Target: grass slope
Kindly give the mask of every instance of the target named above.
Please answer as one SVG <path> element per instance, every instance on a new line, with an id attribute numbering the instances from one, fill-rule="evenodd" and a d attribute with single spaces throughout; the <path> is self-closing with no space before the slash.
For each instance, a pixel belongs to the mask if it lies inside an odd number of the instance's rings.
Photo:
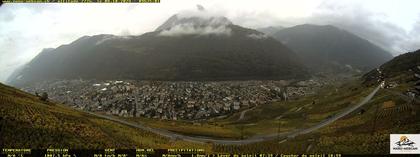
<path id="1" fill-rule="evenodd" d="M 182 141 L 175 141 L 152 133 L 137 129 L 104 119 L 98 118 L 62 105 L 49 102 L 40 101 L 37 97 L 7 86 L 0 84 L 0 147 L 5 148 L 78 148 L 82 149 L 93 148 L 187 148 L 204 148 L 206 151 L 211 149 L 205 145 L 193 144 Z"/>

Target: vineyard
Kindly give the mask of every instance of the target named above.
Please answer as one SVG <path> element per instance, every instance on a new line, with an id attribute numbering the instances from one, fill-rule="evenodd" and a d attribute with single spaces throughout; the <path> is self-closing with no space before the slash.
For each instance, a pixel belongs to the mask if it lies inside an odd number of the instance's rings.
<path id="1" fill-rule="evenodd" d="M 320 130 L 312 133 L 285 140 L 285 137 L 275 140 L 251 144 L 239 145 L 234 146 L 230 145 L 214 145 L 214 152 L 258 152 L 281 153 L 332 153 L 355 154 L 389 154 L 389 134 L 394 133 L 411 133 L 420 131 L 420 116 L 417 114 L 419 105 L 406 102 L 399 97 L 384 91 L 380 91 L 370 102 L 363 107 L 363 112 L 356 112 L 349 115 L 338 120 L 332 124 L 320 129 Z M 322 114 L 313 114 L 312 117 L 322 117 Z M 356 96 L 347 95 L 352 99 L 357 100 Z"/>
<path id="2" fill-rule="evenodd" d="M 203 148 L 208 151 L 212 151 L 210 145 L 195 144 L 177 140 L 173 140 L 145 131 L 114 122 L 99 118 L 71 109 L 59 104 L 41 101 L 36 97 L 6 86 L 0 84 L 0 124 L 1 128 L 0 137 L 2 141 L 0 147 L 7 148 L 71 148 L 75 149 L 100 148 L 190 148 Z"/>
<path id="3" fill-rule="evenodd" d="M 384 118 L 396 116 L 401 114 L 405 114 L 410 113 L 412 108 L 412 104 L 406 103 L 404 103 L 404 104 L 390 108 L 383 109 L 378 113 L 377 118 Z"/>
<path id="4" fill-rule="evenodd" d="M 417 114 L 419 105 L 409 103 L 391 93 L 382 91 L 378 92 L 372 100 L 363 107 L 363 112 L 354 112 L 315 132 L 291 138 L 281 137 L 262 142 L 240 145 L 200 144 L 171 139 L 115 122 L 96 117 L 67 107 L 63 105 L 39 100 L 40 98 L 0 84 L 0 133 L 1 147 L 49 148 L 55 147 L 80 148 L 104 148 L 108 147 L 123 148 L 199 148 L 204 149 L 208 153 L 248 153 L 252 154 L 263 153 L 312 153 L 375 154 L 389 154 L 389 133 L 411 133 L 420 131 L 420 118 Z M 245 119 L 246 122 L 234 123 L 226 119 L 197 125 L 189 122 L 175 121 L 154 121 L 146 119 L 140 119 L 130 120 L 145 122 L 154 126 L 164 126 L 169 130 L 183 132 L 190 132 L 210 135 L 221 134 L 225 136 L 246 138 L 259 133 L 274 132 L 283 132 L 313 124 L 359 101 L 360 97 L 367 94 L 371 89 L 346 87 L 342 92 L 327 92 L 320 96 L 315 105 L 311 103 L 314 98 L 308 98 L 291 102 L 284 104 L 280 103 L 268 105 L 263 108 L 250 111 Z M 267 113 L 256 121 L 254 117 Z"/>

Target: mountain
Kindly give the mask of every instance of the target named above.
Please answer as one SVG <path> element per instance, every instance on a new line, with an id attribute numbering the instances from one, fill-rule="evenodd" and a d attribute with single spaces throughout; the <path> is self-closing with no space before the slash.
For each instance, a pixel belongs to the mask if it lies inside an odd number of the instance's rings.
<path id="1" fill-rule="evenodd" d="M 340 72 L 346 69 L 357 71 L 368 71 L 393 58 L 393 56 L 388 52 L 366 40 L 355 35 L 345 30 L 329 25 L 322 26 L 316 25 L 305 24 L 303 25 L 299 25 L 292 27 L 283 29 L 273 34 L 272 36 L 280 41 L 300 55 L 308 67 L 312 67 L 316 71 L 325 71 L 327 70 L 335 72 Z"/>
<path id="2" fill-rule="evenodd" d="M 40 149 L 53 148 L 92 149 L 111 148 L 124 148 L 126 149 L 138 147 L 163 148 L 184 147 L 187 145 L 190 147 L 201 147 L 194 144 L 181 141 L 176 141 L 145 131 L 93 116 L 89 114 L 52 102 L 41 101 L 38 97 L 11 87 L 0 84 L 0 147 L 5 148 L 36 148 Z"/>
<path id="3" fill-rule="evenodd" d="M 414 76 L 414 72 L 420 73 L 420 48 L 419 50 L 402 54 L 383 64 L 380 67 L 383 77 L 387 80 L 395 80 L 399 82 L 404 82 L 402 83 L 414 81 L 417 79 Z M 376 70 L 372 70 L 364 75 L 363 78 L 365 84 L 370 84 L 374 83 L 374 80 L 380 76 L 379 72 L 375 69 Z"/>
<path id="4" fill-rule="evenodd" d="M 12 77 L 10 83 L 17 86 L 40 81 L 60 79 L 138 79 L 161 80 L 233 80 L 256 79 L 299 79 L 308 77 L 306 69 L 294 52 L 276 40 L 260 32 L 233 24 L 225 17 L 200 15 L 196 16 L 178 14 L 171 17 L 154 31 L 137 36 L 123 36 L 105 35 L 85 36 L 67 45 L 63 45 L 53 50 L 47 49 L 43 51 Z"/>

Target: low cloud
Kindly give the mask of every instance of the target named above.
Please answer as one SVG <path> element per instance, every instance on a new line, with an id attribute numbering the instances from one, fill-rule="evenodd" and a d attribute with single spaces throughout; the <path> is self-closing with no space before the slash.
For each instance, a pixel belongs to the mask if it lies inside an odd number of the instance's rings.
<path id="1" fill-rule="evenodd" d="M 414 26 L 413 27 L 412 31 L 409 32 L 407 37 L 406 39 L 399 42 L 398 47 L 406 52 L 409 51 L 414 51 L 420 49 L 420 16 L 419 14 L 418 20 Z"/>
<path id="2" fill-rule="evenodd" d="M 235 16 L 231 17 L 235 23 L 253 28 L 259 28 L 271 26 L 279 26 L 290 27 L 303 24 L 332 25 L 339 27 L 367 40 L 376 45 L 389 52 L 395 56 L 403 53 L 420 49 L 420 14 L 417 18 L 417 22 L 412 25 L 404 19 L 416 19 L 413 13 L 419 14 L 419 11 L 412 10 L 415 9 L 403 3 L 408 3 L 407 1 L 393 7 L 405 13 L 394 13 L 391 15 L 385 10 L 386 6 L 382 7 L 373 4 L 375 2 L 357 1 L 341 1 L 325 0 L 312 10 L 308 16 L 299 16 L 295 17 L 291 16 L 287 17 L 281 17 L 277 14 L 273 14 L 269 12 L 243 12 L 235 14 Z M 392 6 L 391 2 L 383 2 L 385 3 Z M 372 3 L 372 5 L 367 5 L 365 3 Z"/>
<path id="3" fill-rule="evenodd" d="M 214 26 L 216 27 L 210 26 L 196 26 L 195 24 L 189 23 L 185 23 L 187 24 L 181 24 L 174 26 L 167 30 L 162 31 L 159 35 L 162 36 L 173 36 L 192 35 L 208 35 L 212 34 L 217 35 L 223 35 L 230 36 L 231 34 L 231 29 L 224 25 Z"/>
<path id="4" fill-rule="evenodd" d="M 330 24 L 342 28 L 359 36 L 388 51 L 395 56 L 410 51 L 414 51 L 420 49 L 420 16 L 418 16 L 416 24 L 409 31 L 397 22 L 390 20 L 389 15 L 379 12 L 374 12 L 363 7 L 363 5 L 351 5 L 341 4 L 334 1 L 327 1 L 321 4 L 316 11 L 312 15 L 304 20 L 308 23 L 321 24 Z M 401 18 L 410 18 L 408 17 L 398 17 Z"/>
<path id="5" fill-rule="evenodd" d="M 354 6 L 343 6 L 339 4 L 333 3 L 325 3 L 327 4 L 320 5 L 318 10 L 310 17 L 305 20 L 307 23 L 320 24 L 328 24 L 336 26 L 349 31 L 363 38 L 368 40 L 373 43 L 395 55 L 399 54 L 404 52 L 399 43 L 404 41 L 409 38 L 407 32 L 401 27 L 397 25 L 384 20 L 386 16 L 382 14 L 372 12 L 365 9 L 361 6 L 356 5 Z"/>
<path id="6" fill-rule="evenodd" d="M 316 10 L 308 17 L 301 17 L 279 18 L 270 16 L 266 16 L 265 21 L 277 21 L 273 24 L 267 25 L 264 26 L 280 26 L 291 27 L 296 25 L 307 24 L 328 25 L 332 25 L 341 28 L 367 40 L 376 45 L 389 52 L 395 56 L 403 53 L 420 49 L 420 16 L 419 16 L 416 24 L 409 30 L 396 23 L 389 20 L 387 15 L 369 10 L 360 5 L 351 5 L 338 3 L 335 1 L 328 1 L 318 6 Z M 253 22 L 252 16 L 244 16 L 243 18 L 239 18 L 239 22 L 244 20 Z M 255 25 L 252 23 L 248 23 L 248 25 Z"/>
<path id="7" fill-rule="evenodd" d="M 246 35 L 250 38 L 255 39 L 264 39 L 269 37 L 267 35 L 263 33 L 257 34 L 253 33 L 253 34 Z"/>
<path id="8" fill-rule="evenodd" d="M 221 12 L 217 12 L 209 11 L 205 10 L 203 6 L 197 4 L 197 10 L 186 10 L 182 11 L 175 16 L 176 20 L 168 26 L 166 26 L 170 28 L 165 28 L 158 34 L 161 36 L 173 36 L 194 35 L 223 35 L 230 36 L 232 31 L 229 27 L 232 23 L 228 19 L 221 15 Z"/>
<path id="9" fill-rule="evenodd" d="M 133 37 L 131 36 L 118 36 L 110 35 L 107 35 L 103 36 L 103 38 L 96 42 L 95 45 L 99 45 L 107 41 L 114 40 L 123 40 L 130 39 Z"/>

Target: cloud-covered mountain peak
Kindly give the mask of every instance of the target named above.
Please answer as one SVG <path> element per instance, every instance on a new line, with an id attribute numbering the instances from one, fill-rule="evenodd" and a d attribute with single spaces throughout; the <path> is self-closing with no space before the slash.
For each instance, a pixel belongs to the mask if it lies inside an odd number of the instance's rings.
<path id="1" fill-rule="evenodd" d="M 165 22 L 154 31 L 161 31 L 160 35 L 166 36 L 183 35 L 206 35 L 210 34 L 223 35 L 230 35 L 231 29 L 227 27 L 233 23 L 227 18 L 221 15 L 216 14 L 206 10 L 201 5 L 197 5 L 197 10 L 193 11 L 184 11 L 179 13 L 172 16 Z"/>

